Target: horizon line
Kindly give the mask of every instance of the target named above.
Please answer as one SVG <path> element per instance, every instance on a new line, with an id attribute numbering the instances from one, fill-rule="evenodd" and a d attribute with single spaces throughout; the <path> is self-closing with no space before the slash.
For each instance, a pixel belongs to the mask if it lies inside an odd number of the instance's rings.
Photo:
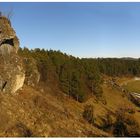
<path id="1" fill-rule="evenodd" d="M 40 49 L 40 50 L 44 49 L 46 51 L 51 51 L 49 50 L 60 52 L 69 56 L 76 57 L 74 58 L 87 59 L 99 59 L 97 58 L 101 59 L 99 58 L 104 59 L 110 58 L 115 59 L 115 58 L 118 59 L 140 59 L 140 57 L 126 56 L 119 56 L 121 57 L 117 56 L 94 56 L 96 57 L 89 56 L 83 57 L 85 56 L 78 56 L 71 54 L 70 54 L 66 52 L 62 52 L 64 51 L 57 49 L 59 50 L 57 50 L 50 48 L 48 49 L 39 47 L 33 48 L 29 48 L 25 46 L 23 47 L 19 47 L 23 49 L 26 48 L 28 48 L 31 52 L 31 50 Z"/>

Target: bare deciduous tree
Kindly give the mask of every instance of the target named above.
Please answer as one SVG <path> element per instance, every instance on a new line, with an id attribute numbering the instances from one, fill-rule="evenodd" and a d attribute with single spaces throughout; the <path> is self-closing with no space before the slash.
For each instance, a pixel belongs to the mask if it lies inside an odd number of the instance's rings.
<path id="1" fill-rule="evenodd" d="M 13 8 L 9 9 L 8 11 L 4 11 L 0 10 L 0 17 L 3 16 L 7 17 L 9 20 L 13 17 Z"/>
<path id="2" fill-rule="evenodd" d="M 7 12 L 6 17 L 10 20 L 13 16 L 13 8 L 12 8 Z"/>

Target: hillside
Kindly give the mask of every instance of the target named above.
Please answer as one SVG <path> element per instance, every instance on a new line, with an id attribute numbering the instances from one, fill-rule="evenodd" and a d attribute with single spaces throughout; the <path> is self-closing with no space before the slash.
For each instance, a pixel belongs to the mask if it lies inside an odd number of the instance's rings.
<path id="1" fill-rule="evenodd" d="M 36 61 L 34 64 L 38 70 L 40 74 L 40 80 L 38 84 L 38 89 L 46 94 L 51 94 L 53 99 L 57 98 L 57 101 L 55 101 L 55 104 L 59 103 L 58 99 L 64 102 L 64 104 L 60 104 L 62 108 L 66 107 L 63 111 L 69 116 L 72 112 L 73 116 L 75 113 L 77 120 L 73 120 L 77 126 L 74 131 L 73 125 L 68 122 L 68 124 L 63 126 L 64 121 L 62 118 L 59 122 L 62 123 L 57 125 L 62 126 L 62 130 L 63 134 L 61 135 L 61 131 L 54 135 L 57 136 L 139 136 L 139 116 L 140 118 L 139 108 L 131 99 L 127 94 L 114 85 L 118 84 L 121 88 L 122 82 L 127 82 L 135 76 L 140 74 L 134 72 L 137 67 L 140 60 L 136 60 L 132 63 L 133 60 L 113 59 L 108 60 L 104 59 L 104 64 L 102 61 L 94 59 L 81 59 L 66 55 L 59 51 L 45 50 L 36 49 L 34 50 L 29 50 L 28 48 L 24 48 L 19 50 L 20 56 L 31 63 L 24 63 L 26 69 L 31 71 L 27 71 L 26 76 L 32 74 L 32 78 L 33 76 L 32 62 L 32 59 Z M 93 108 L 92 115 L 87 113 L 87 117 L 83 116 L 86 108 L 90 110 L 92 106 Z M 85 128 L 86 124 L 80 125 L 81 121 L 87 123 L 91 128 Z M 110 68 L 103 72 L 103 68 L 107 67 L 107 64 L 110 64 Z M 122 60 L 125 62 L 126 67 L 120 66 Z M 121 119 L 122 123 L 121 126 L 117 126 L 121 124 L 119 124 L 118 119 Z M 122 127 L 123 130 L 118 131 L 116 127 Z M 114 70 L 118 65 L 123 68 Z M 74 134 L 78 128 L 80 134 Z M 51 132 L 49 136 L 53 136 L 53 132 Z M 57 126 L 56 122 L 54 121 L 55 128 Z M 94 132 L 93 128 L 98 130 Z M 93 121 L 88 118 L 92 117 Z M 59 113 L 60 117 L 63 114 Z M 127 130 L 124 129 L 124 127 L 127 127 Z M 116 65 L 113 65 L 115 61 Z M 63 95 L 65 97 L 63 100 Z M 49 100 L 47 103 L 51 102 Z M 72 134 L 67 134 L 70 132 Z M 48 92 L 48 88 L 50 89 Z M 69 127 L 66 125 L 70 125 Z M 53 131 L 55 130 L 53 127 Z M 66 105 L 69 104 L 69 106 Z M 52 112 L 52 110 L 49 111 Z"/>
<path id="2" fill-rule="evenodd" d="M 33 136 L 37 137 L 44 136 L 56 137 L 69 136 L 73 137 L 82 136 L 86 136 L 91 133 L 92 133 L 93 136 L 108 136 L 108 134 L 87 123 L 82 117 L 82 115 L 83 105 L 65 96 L 61 93 L 57 93 L 57 94 L 61 94 L 61 99 L 59 96 L 55 96 L 51 94 L 52 90 L 48 88 L 47 91 L 42 93 L 33 89 L 33 88 L 25 86 L 19 93 L 20 94 L 15 97 L 7 96 L 1 96 L 1 111 L 0 115 L 2 118 L 2 122 L 0 130 L 1 130 L 0 136 L 17 136 L 28 137 Z"/>
<path id="3" fill-rule="evenodd" d="M 47 137 L 84 137 L 88 136 L 92 137 L 97 136 L 112 136 L 112 131 L 103 131 L 100 127 L 104 126 L 104 119 L 107 119 L 106 115 L 109 110 L 110 116 L 114 117 L 113 115 L 118 108 L 124 106 L 136 111 L 133 115 L 138 122 L 140 116 L 139 109 L 131 102 L 125 97 L 123 97 L 121 92 L 119 92 L 111 87 L 109 87 L 105 84 L 103 87 L 104 95 L 106 99 L 107 104 L 105 106 L 103 103 L 99 102 L 94 98 L 89 98 L 85 103 L 80 103 L 71 98 L 70 98 L 63 93 L 55 89 L 55 94 L 51 87 L 46 86 L 45 91 L 41 91 L 39 86 L 37 90 L 29 86 L 24 85 L 23 90 L 18 91 L 18 95 L 14 96 L 10 95 L 0 95 L 0 110 L 1 108 L 0 116 L 2 120 L 0 130 L 0 136 L 17 137 L 17 136 L 24 137 Z M 95 126 L 89 123 L 84 119 L 82 115 L 85 108 L 83 107 L 87 105 L 94 105 L 94 116 L 96 119 Z M 98 128 L 97 126 L 98 123 Z"/>
<path id="4" fill-rule="evenodd" d="M 101 137 L 122 136 L 120 137 L 140 136 L 140 112 L 139 105 L 132 100 L 131 95 L 127 90 L 123 89 L 122 83 L 127 82 L 134 77 L 140 75 L 140 60 L 111 58 L 103 59 L 80 59 L 66 54 L 59 51 L 39 49 L 30 50 L 27 48 L 19 48 L 19 41 L 13 28 L 12 28 L 10 20 L 3 16 L 0 16 L 0 26 L 1 30 L 0 35 L 0 67 L 0 112 L 0 136 L 3 137 Z"/>

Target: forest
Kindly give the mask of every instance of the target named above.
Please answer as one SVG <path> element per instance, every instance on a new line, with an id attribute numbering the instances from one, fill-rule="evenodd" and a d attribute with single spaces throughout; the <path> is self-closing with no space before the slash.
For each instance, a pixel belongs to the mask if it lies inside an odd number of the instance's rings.
<path id="1" fill-rule="evenodd" d="M 69 55 L 60 51 L 49 50 L 41 49 L 38 48 L 29 50 L 29 49 L 25 47 L 19 49 L 18 53 L 24 60 L 24 58 L 29 59 L 33 59 L 36 61 L 37 67 L 41 75 L 41 82 L 45 83 L 49 80 L 50 76 L 52 80 L 52 85 L 55 81 L 57 83 L 61 91 L 68 95 L 69 96 L 80 102 L 84 102 L 88 97 L 93 95 L 99 99 L 102 98 L 102 92 L 103 75 L 112 76 L 112 77 L 131 76 L 139 76 L 140 74 L 140 59 L 126 58 L 80 58 Z M 28 72 L 30 72 L 30 68 L 28 68 Z"/>

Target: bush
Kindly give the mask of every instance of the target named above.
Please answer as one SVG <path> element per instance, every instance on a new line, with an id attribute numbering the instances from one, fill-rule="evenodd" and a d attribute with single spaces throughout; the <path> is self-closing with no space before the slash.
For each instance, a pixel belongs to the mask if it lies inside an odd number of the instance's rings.
<path id="1" fill-rule="evenodd" d="M 33 133 L 26 125 L 21 122 L 17 122 L 19 123 L 15 124 L 11 127 L 6 130 L 6 132 L 5 136 L 8 137 L 12 137 L 10 136 L 15 137 L 33 137 Z"/>
<path id="2" fill-rule="evenodd" d="M 88 122 L 92 124 L 93 122 L 94 124 L 94 109 L 93 105 L 86 105 L 84 109 L 83 116 L 84 119 L 88 121 Z"/>
<path id="3" fill-rule="evenodd" d="M 127 109 L 121 109 L 123 108 L 119 109 L 116 113 L 116 120 L 114 124 L 114 128 L 113 132 L 115 136 L 123 137 L 121 136 L 127 137 L 125 136 L 129 137 L 127 136 L 131 137 L 129 136 L 133 137 L 132 136 L 134 137 L 135 136 L 140 136 L 139 129 L 139 125 L 138 123 L 132 115 L 133 114 L 128 113 L 130 112 L 125 110 Z"/>
<path id="4" fill-rule="evenodd" d="M 103 122 L 102 128 L 100 129 L 103 129 L 105 131 L 111 130 L 111 129 L 113 125 L 113 121 L 111 115 L 111 113 L 109 112 L 107 112 L 102 120 Z"/>

